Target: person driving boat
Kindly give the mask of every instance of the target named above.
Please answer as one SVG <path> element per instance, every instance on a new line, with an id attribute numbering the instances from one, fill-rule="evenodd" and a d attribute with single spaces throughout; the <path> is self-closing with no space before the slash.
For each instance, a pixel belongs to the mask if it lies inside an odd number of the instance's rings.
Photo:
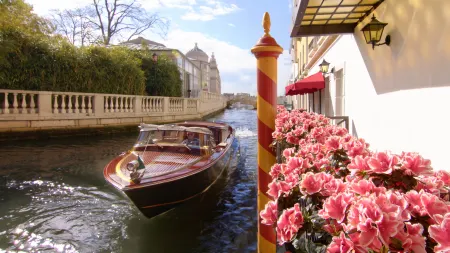
<path id="1" fill-rule="evenodd" d="M 183 144 L 190 146 L 199 146 L 200 142 L 199 144 L 199 140 L 198 138 L 194 138 L 194 133 L 190 132 L 187 133 L 187 137 L 184 141 L 183 139 L 182 145 Z"/>

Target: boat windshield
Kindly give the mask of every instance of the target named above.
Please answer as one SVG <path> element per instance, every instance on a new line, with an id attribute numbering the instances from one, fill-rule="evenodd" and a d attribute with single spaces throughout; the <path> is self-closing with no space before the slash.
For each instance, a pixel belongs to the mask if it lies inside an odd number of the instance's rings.
<path id="1" fill-rule="evenodd" d="M 194 132 L 173 130 L 149 130 L 147 131 L 141 131 L 138 137 L 136 144 L 138 146 L 149 145 L 153 144 L 158 145 L 185 145 L 191 147 L 197 147 L 205 145 L 208 141 L 209 144 L 209 135 Z"/>

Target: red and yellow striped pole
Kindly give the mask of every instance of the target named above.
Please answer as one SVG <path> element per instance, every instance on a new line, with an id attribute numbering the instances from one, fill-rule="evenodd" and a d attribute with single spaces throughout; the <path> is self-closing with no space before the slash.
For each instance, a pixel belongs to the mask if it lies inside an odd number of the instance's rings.
<path id="1" fill-rule="evenodd" d="M 264 209 L 265 205 L 270 201 L 270 197 L 267 195 L 268 185 L 271 181 L 269 173 L 271 167 L 276 161 L 276 155 L 270 146 L 272 139 L 272 133 L 275 129 L 276 106 L 277 92 L 277 58 L 284 51 L 269 33 L 271 24 L 269 14 L 265 11 L 263 19 L 264 34 L 257 43 L 251 50 L 257 60 L 257 88 L 258 92 L 257 99 L 258 137 L 257 159 L 258 163 L 258 205 L 257 209 L 258 213 L 258 252 L 268 252 L 272 253 L 276 252 L 276 234 L 274 229 L 270 226 L 261 224 L 260 212 Z"/>

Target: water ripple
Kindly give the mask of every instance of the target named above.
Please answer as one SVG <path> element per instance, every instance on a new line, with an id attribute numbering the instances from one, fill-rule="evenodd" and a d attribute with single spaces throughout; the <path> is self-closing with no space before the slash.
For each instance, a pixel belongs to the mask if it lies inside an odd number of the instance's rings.
<path id="1" fill-rule="evenodd" d="M 114 157 L 130 147 L 136 138 L 137 131 L 129 134 L 83 138 L 70 138 L 35 142 L 31 141 L 5 143 L 0 146 L 0 236 L 0 252 L 16 251 L 23 252 L 255 252 L 257 231 L 256 222 L 256 112 L 244 110 L 226 110 L 225 112 L 209 120 L 227 122 L 236 128 L 236 134 L 241 145 L 239 155 L 228 171 L 206 194 L 187 203 L 154 219 L 149 220 L 142 216 L 137 209 L 126 196 L 112 187 L 104 181 L 102 169 Z"/>

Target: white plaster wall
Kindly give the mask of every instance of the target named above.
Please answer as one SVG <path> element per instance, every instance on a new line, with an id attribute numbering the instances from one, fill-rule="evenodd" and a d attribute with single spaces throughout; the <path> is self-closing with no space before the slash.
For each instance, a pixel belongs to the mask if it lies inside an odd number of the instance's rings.
<path id="1" fill-rule="evenodd" d="M 350 127 L 354 133 L 368 141 L 375 150 L 391 150 L 395 152 L 408 151 L 416 151 L 426 158 L 431 159 L 434 168 L 450 170 L 448 142 L 450 142 L 450 72 L 450 1 L 444 0 L 387 0 L 376 10 L 375 15 L 380 21 L 389 23 L 384 30 L 382 41 L 387 34 L 391 34 L 391 46 L 376 46 L 374 51 L 365 41 L 361 29 L 369 21 L 369 17 L 355 29 L 354 35 L 343 35 L 323 57 L 331 63 L 330 67 L 344 68 L 345 96 L 345 114 L 350 116 Z M 331 96 L 336 96 L 333 87 L 333 77 L 330 77 Z M 319 66 L 315 66 L 309 73 L 316 73 Z"/>

